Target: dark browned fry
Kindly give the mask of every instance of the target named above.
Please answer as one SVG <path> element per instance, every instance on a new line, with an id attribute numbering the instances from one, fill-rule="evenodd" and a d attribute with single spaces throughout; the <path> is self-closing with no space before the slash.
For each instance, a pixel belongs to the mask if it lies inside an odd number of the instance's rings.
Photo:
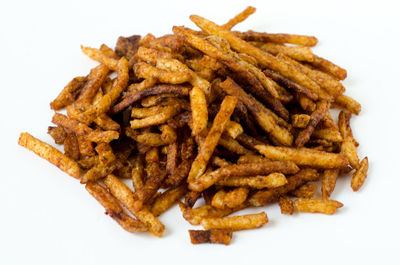
<path id="1" fill-rule="evenodd" d="M 307 46 L 315 46 L 318 41 L 314 36 L 310 36 L 290 34 L 277 33 L 273 34 L 274 33 L 269 33 L 255 32 L 250 30 L 246 32 L 234 32 L 235 35 L 247 41 L 267 42 L 280 43 L 287 43 L 300 45 Z"/>
<path id="2" fill-rule="evenodd" d="M 216 229 L 213 229 L 209 230 L 189 230 L 189 234 L 191 239 L 191 243 L 194 244 L 208 243 L 215 244 L 222 244 L 229 245 L 232 237 L 232 231 L 228 230 Z"/>

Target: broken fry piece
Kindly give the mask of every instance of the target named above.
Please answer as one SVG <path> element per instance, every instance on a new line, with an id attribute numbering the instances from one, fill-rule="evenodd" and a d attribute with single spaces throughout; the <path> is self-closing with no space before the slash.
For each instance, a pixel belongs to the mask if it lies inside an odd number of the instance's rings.
<path id="1" fill-rule="evenodd" d="M 228 229 L 232 231 L 236 231 L 250 229 L 258 228 L 264 225 L 268 222 L 268 218 L 265 212 L 260 212 L 262 213 L 230 217 L 214 218 L 205 218 L 201 220 L 201 224 L 204 229 Z"/>
<path id="2" fill-rule="evenodd" d="M 189 234 L 191 239 L 191 243 L 194 244 L 208 243 L 215 244 L 222 244 L 229 245 L 232 237 L 232 231 L 228 230 L 218 229 L 213 229 L 209 230 L 189 230 Z"/>

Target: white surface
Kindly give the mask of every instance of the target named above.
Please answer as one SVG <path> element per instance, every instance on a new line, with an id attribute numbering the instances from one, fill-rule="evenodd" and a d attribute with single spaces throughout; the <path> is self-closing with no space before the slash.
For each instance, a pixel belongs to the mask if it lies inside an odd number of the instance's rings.
<path id="1" fill-rule="evenodd" d="M 370 164 L 369 178 L 358 194 L 351 191 L 348 178 L 339 180 L 333 197 L 346 205 L 333 216 L 313 214 L 281 215 L 277 206 L 269 206 L 254 211 L 266 210 L 271 221 L 262 229 L 234 233 L 232 244 L 228 247 L 216 245 L 190 245 L 187 229 L 192 227 L 184 221 L 177 207 L 160 217 L 167 227 L 164 238 L 160 239 L 147 235 L 135 235 L 125 232 L 110 218 L 104 215 L 102 207 L 87 193 L 82 185 L 47 162 L 17 145 L 19 133 L 26 130 L 42 140 L 53 143 L 46 132 L 53 114 L 48 104 L 72 77 L 86 74 L 95 64 L 80 52 L 80 44 L 97 47 L 103 43 L 113 46 L 119 35 L 144 34 L 148 32 L 158 35 L 170 32 L 173 25 L 194 26 L 187 17 L 191 14 L 198 14 L 221 24 L 248 5 L 247 1 L 139 1 L 63 1 L 2 1 L 0 5 L 1 102 L 0 106 L 1 146 L 0 151 L 1 175 L 0 264 L 152 264 L 157 262 L 180 264 L 198 264 L 222 262 L 226 264 L 250 263 L 258 261 L 268 264 L 286 263 L 305 264 L 339 264 L 351 262 L 364 263 L 399 264 L 399 207 L 398 191 L 400 186 L 398 168 L 399 95 L 399 30 L 398 7 L 395 1 L 251 1 L 251 5 L 257 7 L 257 12 L 237 29 L 242 30 L 248 29 L 316 35 L 320 41 L 314 52 L 348 69 L 348 77 L 344 83 L 350 96 L 354 96 L 364 106 L 361 114 L 352 120 L 354 135 L 360 143 L 359 157 L 369 156 Z"/>

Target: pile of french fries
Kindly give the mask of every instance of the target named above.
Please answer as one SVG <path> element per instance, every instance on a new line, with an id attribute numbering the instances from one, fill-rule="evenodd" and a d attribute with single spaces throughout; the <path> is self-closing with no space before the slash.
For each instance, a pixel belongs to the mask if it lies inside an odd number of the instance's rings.
<path id="1" fill-rule="evenodd" d="M 120 37 L 114 50 L 103 44 L 100 48 L 80 47 L 86 55 L 100 63 L 88 75 L 73 78 L 50 105 L 55 112 L 52 121 L 56 126 L 47 129 L 57 145 L 63 145 L 64 153 L 26 133 L 20 133 L 19 144 L 41 156 L 84 184 L 87 190 L 105 209 L 107 214 L 129 232 L 148 232 L 161 238 L 165 227 L 157 217 L 178 202 L 185 219 L 192 225 L 200 225 L 206 230 L 189 230 L 191 242 L 229 244 L 234 231 L 261 227 L 269 221 L 265 212 L 247 215 L 227 216 L 242 209 L 278 202 L 283 214 L 302 212 L 332 214 L 344 204 L 330 198 L 338 176 L 352 173 L 351 186 L 354 191 L 359 190 L 367 175 L 368 163 L 367 157 L 359 161 L 356 149 L 359 143 L 354 139 L 350 125 L 351 114 L 359 114 L 361 107 L 358 102 L 342 93 L 346 90 L 340 82 L 348 75 L 345 70 L 331 62 L 312 53 L 310 48 L 318 43 L 315 37 L 299 35 L 232 31 L 233 27 L 255 12 L 255 8 L 249 7 L 222 26 L 196 15 L 189 17 L 202 31 L 197 31 L 181 26 L 173 26 L 173 34 L 156 38 L 152 35 Z M 331 108 L 341 108 L 337 124 L 329 112 Z M 318 181 L 322 182 L 320 199 L 315 196 Z"/>

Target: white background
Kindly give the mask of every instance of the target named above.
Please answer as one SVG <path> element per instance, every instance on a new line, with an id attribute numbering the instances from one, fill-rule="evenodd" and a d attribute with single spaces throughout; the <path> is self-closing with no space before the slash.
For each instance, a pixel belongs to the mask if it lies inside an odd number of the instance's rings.
<path id="1" fill-rule="evenodd" d="M 0 5 L 0 96 L 0 124 L 1 128 L 0 147 L 1 180 L 0 197 L 1 208 L 0 221 L 0 264 L 154 264 L 158 262 L 169 264 L 198 264 L 222 262 L 229 264 L 260 262 L 264 264 L 346 264 L 351 262 L 364 263 L 399 264 L 399 169 L 399 80 L 400 76 L 399 63 L 400 23 L 396 1 L 181 1 L 130 1 L 2 1 Z M 48 105 L 70 79 L 78 75 L 86 75 L 95 64 L 81 53 L 80 44 L 96 47 L 103 43 L 113 47 L 118 37 L 152 32 L 155 36 L 171 32 L 172 25 L 194 26 L 188 18 L 190 14 L 198 14 L 221 24 L 250 4 L 257 7 L 257 12 L 236 29 L 243 30 L 250 29 L 273 32 L 282 32 L 315 35 L 320 41 L 314 52 L 348 69 L 348 77 L 344 82 L 348 94 L 361 102 L 363 106 L 361 114 L 352 120 L 353 132 L 360 144 L 359 151 L 360 157 L 369 156 L 370 169 L 367 181 L 358 193 L 353 193 L 349 185 L 350 178 L 341 178 L 332 196 L 346 205 L 333 216 L 313 214 L 281 215 L 277 206 L 269 206 L 255 211 L 265 210 L 271 221 L 261 229 L 234 233 L 231 246 L 209 245 L 191 245 L 187 230 L 191 228 L 183 219 L 177 206 L 159 218 L 167 225 L 165 235 L 161 239 L 146 235 L 135 235 L 124 231 L 110 218 L 104 215 L 104 210 L 85 190 L 79 182 L 16 144 L 20 131 L 28 131 L 43 140 L 52 143 L 46 132 L 53 114 Z"/>

